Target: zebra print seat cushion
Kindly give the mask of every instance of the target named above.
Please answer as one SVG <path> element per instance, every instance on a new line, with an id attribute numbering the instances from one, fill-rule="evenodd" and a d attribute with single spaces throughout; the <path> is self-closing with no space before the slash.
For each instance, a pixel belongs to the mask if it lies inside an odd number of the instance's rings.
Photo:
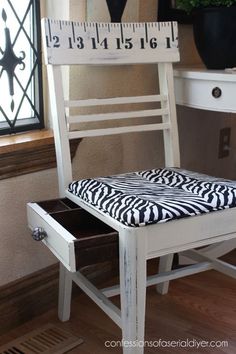
<path id="1" fill-rule="evenodd" d="M 114 176 L 80 180 L 72 182 L 69 186 L 68 191 L 72 193 L 125 225 L 134 227 L 143 226 L 149 224 L 165 222 L 175 219 L 197 215 L 236 206 L 236 182 L 212 177 L 205 175 L 180 169 L 170 168 L 163 168 L 139 172 L 122 174 Z"/>

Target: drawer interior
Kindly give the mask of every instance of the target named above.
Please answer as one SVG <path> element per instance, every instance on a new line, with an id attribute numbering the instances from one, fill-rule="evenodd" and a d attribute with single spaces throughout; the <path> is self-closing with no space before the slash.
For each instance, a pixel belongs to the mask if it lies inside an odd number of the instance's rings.
<path id="1" fill-rule="evenodd" d="M 49 200 L 38 202 L 37 203 L 40 207 L 50 214 L 53 213 L 70 210 L 79 208 L 79 206 L 70 200 L 66 198 L 61 198 L 63 199 L 57 199 Z"/>
<path id="2" fill-rule="evenodd" d="M 76 238 L 75 244 L 76 264 L 77 269 L 87 265 L 112 260 L 118 257 L 118 233 L 113 229 L 65 197 L 64 199 L 50 200 L 37 203 L 42 208 L 54 219 Z"/>
<path id="3" fill-rule="evenodd" d="M 82 239 L 94 237 L 103 235 L 104 236 L 112 234 L 116 234 L 116 231 L 80 207 L 76 204 L 69 200 L 70 199 L 64 198 L 66 199 L 61 199 L 45 201 L 37 203 L 53 218 L 73 235 L 76 239 Z"/>
<path id="4" fill-rule="evenodd" d="M 65 228 L 75 237 L 78 239 L 91 238 L 91 236 L 102 235 L 106 235 L 116 233 L 113 229 L 86 211 L 80 208 L 60 212 L 52 213 L 51 216 Z"/>

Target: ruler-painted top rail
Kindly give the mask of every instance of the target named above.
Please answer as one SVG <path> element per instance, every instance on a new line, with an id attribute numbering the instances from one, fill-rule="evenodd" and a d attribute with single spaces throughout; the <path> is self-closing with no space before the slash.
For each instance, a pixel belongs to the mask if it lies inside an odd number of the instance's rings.
<path id="1" fill-rule="evenodd" d="M 145 63 L 168 62 L 174 62 L 179 61 L 178 38 L 178 27 L 176 22 L 129 23 L 90 23 L 54 20 L 46 18 L 42 20 L 42 26 L 45 60 L 46 64 L 62 65 L 83 64 L 93 64 L 97 65 L 104 64 L 126 64 Z"/>

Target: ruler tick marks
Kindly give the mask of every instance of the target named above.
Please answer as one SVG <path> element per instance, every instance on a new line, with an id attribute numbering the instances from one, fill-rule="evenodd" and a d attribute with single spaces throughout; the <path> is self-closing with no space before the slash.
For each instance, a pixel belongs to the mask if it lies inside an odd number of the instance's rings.
<path id="1" fill-rule="evenodd" d="M 52 41 L 52 37 L 51 28 L 50 20 L 48 20 L 48 27 L 49 33 L 49 37 L 50 43 Z"/>
<path id="2" fill-rule="evenodd" d="M 122 43 L 124 43 L 124 38 L 123 27 L 121 23 L 120 25 L 121 39 Z"/>
<path id="3" fill-rule="evenodd" d="M 71 24 L 72 28 L 72 33 L 74 43 L 75 41 L 75 36 L 74 23 L 72 22 Z"/>
<path id="4" fill-rule="evenodd" d="M 99 34 L 98 24 L 96 23 L 95 27 L 96 25 L 96 30 L 97 42 L 100 43 Z"/>
<path id="5" fill-rule="evenodd" d="M 174 29 L 173 22 L 171 22 L 171 30 L 172 38 L 172 42 L 174 42 Z"/>
<path id="6" fill-rule="evenodd" d="M 96 49 L 99 56 L 103 50 L 108 49 L 112 51 L 119 50 L 128 53 L 134 50 L 145 52 L 143 50 L 153 50 L 160 46 L 165 50 L 173 48 L 177 52 L 178 39 L 177 36 L 177 27 L 176 23 L 169 22 L 167 23 L 162 22 L 150 23 L 103 23 L 75 22 L 60 20 L 55 21 L 55 20 L 46 19 L 45 23 L 46 37 L 46 44 L 48 48 L 57 49 L 78 49 L 81 51 L 86 47 L 89 51 Z"/>
<path id="7" fill-rule="evenodd" d="M 145 23 L 145 35 L 146 43 L 148 43 L 148 32 L 147 23 Z"/>

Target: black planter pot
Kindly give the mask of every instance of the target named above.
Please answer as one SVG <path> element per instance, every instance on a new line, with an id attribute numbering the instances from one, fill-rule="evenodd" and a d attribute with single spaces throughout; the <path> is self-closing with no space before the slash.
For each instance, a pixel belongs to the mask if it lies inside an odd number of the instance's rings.
<path id="1" fill-rule="evenodd" d="M 194 14 L 193 26 L 195 43 L 201 58 L 208 69 L 222 69 L 236 67 L 236 6 L 234 5 L 230 7 L 222 7 L 200 8 L 195 11 Z"/>

